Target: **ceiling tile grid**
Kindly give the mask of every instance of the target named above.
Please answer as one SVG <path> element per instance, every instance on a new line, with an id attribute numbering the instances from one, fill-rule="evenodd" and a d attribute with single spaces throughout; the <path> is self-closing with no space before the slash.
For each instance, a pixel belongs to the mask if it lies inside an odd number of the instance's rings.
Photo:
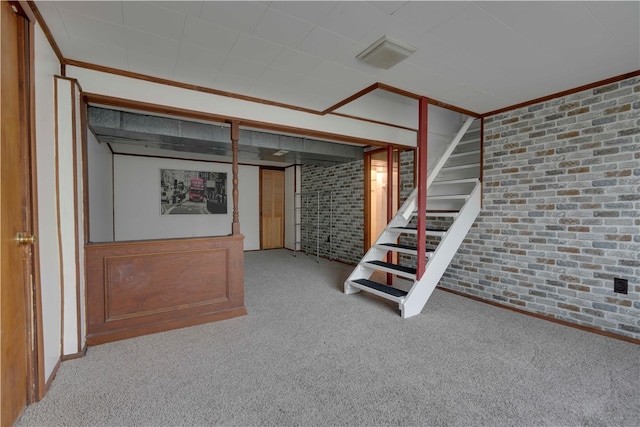
<path id="1" fill-rule="evenodd" d="M 487 2 L 451 1 L 82 1 L 35 1 L 37 6 L 65 58 L 187 83 L 322 111 L 374 83 L 379 82 L 479 113 L 487 112 L 640 69 L 640 1 Z M 388 70 L 379 69 L 356 60 L 355 56 L 383 34 L 417 47 L 417 51 L 405 61 Z"/>

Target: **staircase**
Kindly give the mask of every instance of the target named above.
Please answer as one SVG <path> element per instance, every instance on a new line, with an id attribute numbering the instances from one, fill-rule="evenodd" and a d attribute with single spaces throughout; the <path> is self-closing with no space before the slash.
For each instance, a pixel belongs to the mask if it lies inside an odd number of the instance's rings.
<path id="1" fill-rule="evenodd" d="M 421 312 L 481 210 L 481 188 L 480 177 L 481 147 L 480 120 L 469 117 L 429 173 L 427 179 L 426 215 L 427 227 L 424 232 L 419 232 L 415 225 L 418 214 L 417 207 L 417 187 L 410 195 L 344 283 L 344 292 L 348 294 L 365 291 L 398 303 L 403 318 L 415 316 Z M 425 273 L 420 277 L 416 277 L 416 264 L 418 256 L 416 241 L 423 234 L 427 244 Z M 371 279 L 375 271 L 392 274 L 392 286 Z M 388 262 L 388 253 L 396 253 L 400 263 Z"/>

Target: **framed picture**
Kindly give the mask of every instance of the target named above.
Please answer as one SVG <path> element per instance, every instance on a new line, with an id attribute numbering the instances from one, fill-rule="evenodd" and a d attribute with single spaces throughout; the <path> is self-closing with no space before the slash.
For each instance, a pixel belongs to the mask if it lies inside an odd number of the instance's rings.
<path id="1" fill-rule="evenodd" d="M 160 215 L 187 214 L 227 214 L 227 173 L 164 169 L 160 169 Z"/>

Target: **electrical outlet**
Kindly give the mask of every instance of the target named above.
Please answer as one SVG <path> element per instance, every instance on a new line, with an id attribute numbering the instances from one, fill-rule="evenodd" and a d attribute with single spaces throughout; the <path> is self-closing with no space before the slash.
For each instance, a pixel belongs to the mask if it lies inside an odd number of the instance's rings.
<path id="1" fill-rule="evenodd" d="M 614 292 L 617 293 L 627 294 L 628 292 L 628 280 L 626 279 L 618 278 L 614 278 Z"/>

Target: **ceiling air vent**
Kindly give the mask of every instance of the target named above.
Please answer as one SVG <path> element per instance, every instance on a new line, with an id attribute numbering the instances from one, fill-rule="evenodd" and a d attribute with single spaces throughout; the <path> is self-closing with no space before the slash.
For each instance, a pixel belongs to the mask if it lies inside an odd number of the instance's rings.
<path id="1" fill-rule="evenodd" d="M 385 69 L 389 69 L 405 59 L 415 52 L 416 48 L 410 45 L 391 39 L 386 36 L 383 36 L 357 56 L 357 58 L 373 66 Z"/>

